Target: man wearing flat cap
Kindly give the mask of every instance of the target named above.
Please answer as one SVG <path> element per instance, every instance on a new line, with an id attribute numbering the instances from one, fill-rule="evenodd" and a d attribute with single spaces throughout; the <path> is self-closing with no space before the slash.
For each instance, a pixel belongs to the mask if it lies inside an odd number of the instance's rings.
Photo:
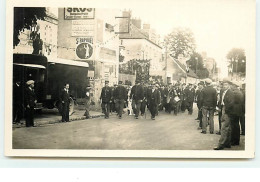
<path id="1" fill-rule="evenodd" d="M 34 81 L 32 80 L 30 80 L 26 82 L 27 88 L 25 90 L 25 105 L 26 109 L 25 114 L 26 123 L 26 127 L 34 127 L 34 108 L 36 104 L 36 96 L 34 92 Z"/>
<path id="2" fill-rule="evenodd" d="M 231 119 L 231 115 L 233 111 L 234 100 L 233 93 L 230 87 L 231 82 L 230 82 L 228 78 L 224 78 L 226 79 L 223 79 L 223 91 L 220 95 L 219 108 L 220 108 L 222 113 L 221 120 L 221 136 L 219 140 L 218 146 L 213 149 L 215 150 L 222 150 L 225 148 L 230 148 L 231 146 Z"/>
<path id="3" fill-rule="evenodd" d="M 202 122 L 202 132 L 200 133 L 206 134 L 207 130 L 208 117 L 207 116 L 209 115 L 210 133 L 211 134 L 215 133 L 214 132 L 214 112 L 216 108 L 217 102 L 217 94 L 216 89 L 214 89 L 212 85 L 211 86 L 212 80 L 208 78 L 205 81 L 206 86 L 202 91 L 201 99 L 202 101 L 202 113 L 203 117 Z"/>
<path id="4" fill-rule="evenodd" d="M 101 102 L 102 111 L 105 115 L 105 119 L 108 119 L 109 117 L 110 109 L 110 105 L 112 102 L 112 90 L 113 89 L 109 88 L 108 83 L 109 85 L 109 81 L 105 81 L 105 85 L 102 89 L 100 98 Z"/>
<path id="5" fill-rule="evenodd" d="M 113 94 L 115 101 L 116 106 L 118 113 L 119 119 L 123 118 L 122 117 L 122 116 L 124 105 L 126 102 L 128 97 L 127 93 L 127 89 L 122 85 L 122 81 L 120 81 L 119 80 L 118 85 Z"/>

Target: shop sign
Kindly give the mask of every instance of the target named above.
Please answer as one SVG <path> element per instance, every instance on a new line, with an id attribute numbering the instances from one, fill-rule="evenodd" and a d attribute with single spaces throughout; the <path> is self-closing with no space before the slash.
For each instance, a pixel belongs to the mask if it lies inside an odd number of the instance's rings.
<path id="1" fill-rule="evenodd" d="M 67 20 L 72 20 L 89 19 L 94 19 L 95 11 L 95 9 L 93 8 L 77 8 L 67 7 L 69 8 L 64 8 L 64 19 Z"/>

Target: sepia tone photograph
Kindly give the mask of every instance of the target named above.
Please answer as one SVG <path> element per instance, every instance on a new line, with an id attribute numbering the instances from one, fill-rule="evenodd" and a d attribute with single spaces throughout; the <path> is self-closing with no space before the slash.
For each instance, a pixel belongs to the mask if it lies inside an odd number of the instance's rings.
<path id="1" fill-rule="evenodd" d="M 145 7 L 142 3 L 126 6 L 112 6 L 104 7 L 85 4 L 62 6 L 40 5 L 32 3 L 25 6 L 18 3 L 8 3 L 7 28 L 9 33 L 6 60 L 6 121 L 6 156 L 104 157 L 153 157 L 254 158 L 254 103 L 255 32 L 255 2 L 235 0 L 226 2 L 213 0 L 181 1 L 158 1 Z"/>

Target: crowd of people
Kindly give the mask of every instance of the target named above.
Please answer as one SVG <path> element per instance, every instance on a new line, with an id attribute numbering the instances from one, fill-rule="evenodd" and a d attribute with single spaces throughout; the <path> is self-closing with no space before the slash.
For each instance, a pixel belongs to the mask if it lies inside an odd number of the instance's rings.
<path id="1" fill-rule="evenodd" d="M 173 115 L 177 115 L 186 111 L 187 109 L 189 115 L 193 115 L 193 108 L 196 102 L 198 110 L 198 115 L 196 119 L 200 122 L 198 128 L 202 134 L 206 134 L 209 127 L 209 134 L 214 134 L 214 116 L 218 115 L 219 130 L 216 134 L 221 135 L 218 146 L 213 149 L 217 150 L 221 150 L 225 148 L 229 148 L 234 145 L 239 145 L 240 139 L 240 134 L 245 136 L 245 84 L 241 84 L 236 81 L 231 81 L 226 78 L 221 82 L 213 82 L 208 78 L 196 84 L 176 82 L 175 84 L 168 84 L 148 83 L 136 81 L 134 85 L 123 85 L 121 80 L 117 85 L 109 88 L 109 81 L 106 81 L 101 93 L 100 99 L 103 113 L 105 114 L 105 118 L 108 119 L 111 112 L 116 112 L 119 118 L 121 120 L 123 112 L 127 110 L 127 115 L 134 115 L 134 119 L 139 119 L 139 115 L 146 117 L 147 110 L 149 110 L 153 121 L 157 115 L 158 116 L 159 112 L 164 111 L 169 114 L 173 112 Z"/>

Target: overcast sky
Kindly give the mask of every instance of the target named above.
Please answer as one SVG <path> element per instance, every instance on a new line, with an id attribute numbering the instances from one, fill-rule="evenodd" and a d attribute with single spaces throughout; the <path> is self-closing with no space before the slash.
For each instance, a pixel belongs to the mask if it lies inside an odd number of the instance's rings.
<path id="1" fill-rule="evenodd" d="M 208 56 L 213 57 L 219 64 L 222 64 L 223 70 L 226 65 L 224 63 L 227 52 L 234 47 L 240 48 L 244 48 L 246 52 L 252 47 L 252 40 L 249 40 L 249 34 L 254 28 L 254 17 L 252 13 L 252 3 L 247 3 L 253 1 L 241 0 L 232 1 L 210 0 L 176 1 L 161 0 L 161 1 L 148 6 L 146 8 L 134 6 L 136 7 L 132 8 L 132 15 L 135 17 L 139 17 L 146 23 L 150 23 L 152 27 L 156 29 L 157 32 L 163 36 L 171 32 L 172 29 L 176 27 L 187 27 L 191 29 L 195 36 L 198 52 L 205 51 L 207 52 Z"/>
<path id="2" fill-rule="evenodd" d="M 130 1 L 122 0 L 114 3 L 106 4 L 105 7 L 132 10 L 132 16 L 138 18 L 142 19 L 142 23 L 150 23 L 152 28 L 153 28 L 163 37 L 172 31 L 173 28 L 180 27 L 186 27 L 191 29 L 195 36 L 196 43 L 198 52 L 206 51 L 209 57 L 213 57 L 218 63 L 222 69 L 222 71 L 225 71 L 226 54 L 233 48 L 244 48 L 247 54 L 252 47 L 254 47 L 252 37 L 250 38 L 249 34 L 252 34 L 255 27 L 254 11 L 253 0 L 132 0 Z"/>

